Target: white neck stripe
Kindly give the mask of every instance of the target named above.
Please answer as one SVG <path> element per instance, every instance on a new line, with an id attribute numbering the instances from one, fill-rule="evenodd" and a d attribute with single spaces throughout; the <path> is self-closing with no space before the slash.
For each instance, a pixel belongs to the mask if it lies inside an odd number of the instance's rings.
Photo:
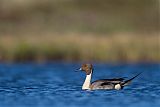
<path id="1" fill-rule="evenodd" d="M 86 75 L 86 78 L 83 84 L 82 88 L 83 90 L 88 89 L 90 89 L 91 80 L 92 76 L 92 70 L 91 73 L 88 75 Z"/>

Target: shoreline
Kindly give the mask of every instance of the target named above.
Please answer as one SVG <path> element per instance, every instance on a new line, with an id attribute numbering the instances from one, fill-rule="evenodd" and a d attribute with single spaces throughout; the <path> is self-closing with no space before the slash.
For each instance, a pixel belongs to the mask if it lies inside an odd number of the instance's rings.
<path id="1" fill-rule="evenodd" d="M 51 60 L 52 61 L 56 60 L 71 61 L 92 61 L 107 62 L 105 61 L 115 62 L 119 61 L 126 62 L 136 62 L 140 61 L 149 62 L 159 62 L 160 60 L 160 48 L 159 50 L 160 43 L 158 42 L 158 38 L 160 38 L 160 35 L 156 35 L 154 33 L 152 37 L 151 35 L 146 36 L 148 35 L 143 36 L 142 34 L 132 34 L 126 33 L 120 34 L 120 33 L 109 36 L 105 35 L 85 34 L 78 34 L 74 33 L 76 34 L 51 34 L 43 36 L 39 36 L 35 34 L 35 36 L 26 36 L 28 35 L 22 36 L 18 36 L 14 35 L 10 36 L 0 36 L 0 60 L 3 61 L 23 61 L 36 61 L 38 62 Z"/>

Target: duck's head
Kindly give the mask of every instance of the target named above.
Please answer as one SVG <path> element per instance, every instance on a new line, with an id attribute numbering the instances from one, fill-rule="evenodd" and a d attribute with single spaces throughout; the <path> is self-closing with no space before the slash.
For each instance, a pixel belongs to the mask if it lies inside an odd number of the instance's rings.
<path id="1" fill-rule="evenodd" d="M 93 71 L 93 65 L 91 64 L 82 64 L 81 68 L 78 70 L 83 71 L 87 74 L 85 75 L 87 75 L 91 74 Z"/>

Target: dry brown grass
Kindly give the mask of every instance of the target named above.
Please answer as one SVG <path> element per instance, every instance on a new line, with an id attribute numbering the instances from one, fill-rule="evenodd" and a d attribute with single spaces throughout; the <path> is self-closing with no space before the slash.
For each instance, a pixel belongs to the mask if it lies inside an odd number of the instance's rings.
<path id="1" fill-rule="evenodd" d="M 4 36 L 0 36 L 0 52 L 1 60 L 16 61 L 34 60 L 38 61 L 51 60 L 55 60 L 84 61 L 91 61 L 89 60 L 96 61 L 132 61 L 130 62 L 139 61 L 160 61 L 160 48 L 159 50 L 160 43 L 158 39 L 160 38 L 160 35 L 154 34 L 149 35 L 151 36 L 144 34 L 122 33 L 106 35 L 102 35 L 73 33 L 64 34 L 56 33 L 52 34 L 46 33 L 45 34 L 41 34 L 33 36 L 26 35 L 20 36 L 10 36 L 8 35 Z"/>

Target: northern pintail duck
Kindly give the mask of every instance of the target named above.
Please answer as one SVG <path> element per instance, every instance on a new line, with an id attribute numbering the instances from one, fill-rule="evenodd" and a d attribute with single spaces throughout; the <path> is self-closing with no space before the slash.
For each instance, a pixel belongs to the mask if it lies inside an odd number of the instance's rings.
<path id="1" fill-rule="evenodd" d="M 99 90 L 97 89 L 109 90 L 113 89 L 118 90 L 123 89 L 123 87 L 127 85 L 135 78 L 139 75 L 141 74 L 139 72 L 139 74 L 135 76 L 130 79 L 126 80 L 123 78 L 119 78 L 107 79 L 103 79 L 97 80 L 91 83 L 91 80 L 93 72 L 93 68 L 92 64 L 82 64 L 81 68 L 78 70 L 83 71 L 86 73 L 86 78 L 83 84 L 82 89 L 85 90 Z"/>

